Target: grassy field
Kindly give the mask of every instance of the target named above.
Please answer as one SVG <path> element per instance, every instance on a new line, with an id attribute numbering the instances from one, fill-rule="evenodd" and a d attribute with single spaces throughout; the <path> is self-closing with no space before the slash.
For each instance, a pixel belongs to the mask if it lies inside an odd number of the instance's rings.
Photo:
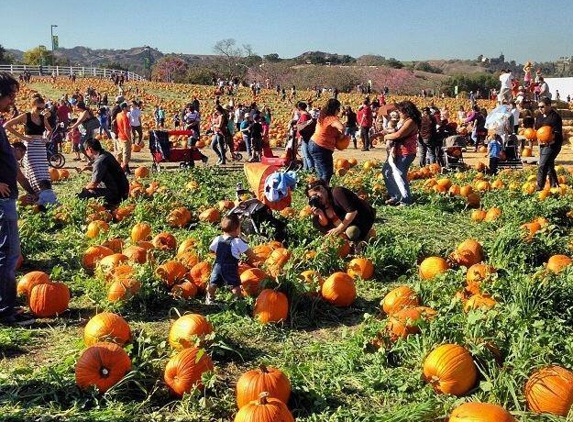
<path id="1" fill-rule="evenodd" d="M 543 268 L 549 257 L 558 253 L 571 256 L 572 228 L 572 172 L 559 168 L 565 188 L 542 195 L 527 193 L 534 167 L 490 177 L 474 171 L 449 175 L 434 175 L 413 182 L 415 206 L 403 208 L 384 207 L 385 192 L 380 176 L 380 161 L 366 165 L 365 159 L 384 158 L 380 147 L 370 155 L 338 151 L 336 157 L 358 158 L 359 164 L 343 176 L 336 176 L 333 182 L 366 195 L 377 210 L 376 235 L 361 253 L 375 265 L 373 279 L 356 279 L 357 299 L 348 307 L 334 307 L 316 294 L 316 287 L 301 281 L 300 272 L 313 268 L 325 278 L 337 271 L 345 271 L 352 257 L 339 258 L 338 246 L 326 241 L 312 226 L 310 219 L 299 214 L 307 202 L 300 187 L 293 192 L 293 214 L 282 218 L 288 225 L 289 238 L 286 246 L 293 255 L 278 276 L 264 284 L 288 295 L 288 318 L 281 323 L 262 325 L 253 317 L 254 297 L 234 301 L 230 293 L 222 290 L 215 305 L 205 306 L 203 292 L 188 300 L 174 297 L 155 272 L 156 266 L 174 257 L 175 252 L 154 250 L 148 263 L 132 265 L 142 289 L 129 300 L 112 303 L 107 300 L 107 282 L 100 270 L 93 274 L 81 267 L 82 256 L 88 247 L 119 237 L 129 246 L 132 227 L 138 222 L 149 222 L 153 235 L 169 231 L 179 243 L 194 237 L 194 251 L 201 260 L 209 260 L 208 244 L 220 232 L 216 225 L 198 221 L 200 212 L 224 199 L 233 199 L 237 182 L 248 185 L 242 172 L 209 167 L 153 173 L 140 181 L 145 188 L 156 182 L 153 195 L 133 195 L 123 204 L 135 207 L 125 219 L 109 223 L 109 230 L 91 239 L 85 236 L 88 224 L 94 217 L 93 207 L 74 198 L 89 179 L 89 172 L 71 172 L 71 178 L 53 184 L 63 207 L 43 214 L 21 207 L 19 223 L 24 262 L 18 276 L 39 269 L 70 286 L 72 299 L 68 311 L 56 318 L 41 319 L 30 329 L 0 327 L 0 421 L 230 421 L 237 412 L 234 387 L 241 374 L 262 364 L 280 368 L 290 379 L 292 391 L 288 405 L 297 421 L 387 421 L 446 421 L 454 407 L 469 401 L 495 403 L 510 411 L 517 421 L 566 421 L 566 417 L 533 414 L 526 403 L 524 387 L 533 370 L 552 364 L 573 370 L 573 271 L 570 267 L 555 275 Z M 132 370 L 105 394 L 76 387 L 75 364 L 85 348 L 82 330 L 91 317 L 105 310 L 122 315 L 131 327 L 132 340 L 124 347 L 132 361 Z M 214 371 L 203 376 L 204 387 L 180 398 L 172 396 L 163 379 L 163 371 L 174 351 L 167 341 L 170 324 L 186 312 L 205 315 L 214 327 L 215 337 L 204 347 L 214 363 Z M 449 257 L 459 244 L 470 237 L 482 243 L 486 262 L 498 270 L 481 284 L 481 290 L 497 302 L 493 308 L 464 311 L 467 268 L 457 265 L 432 280 L 423 280 L 418 273 L 420 262 L 428 256 Z M 467 394 L 461 397 L 437 393 L 423 378 L 423 359 L 438 346 L 450 342 L 468 349 L 478 370 L 478 380 Z M 380 301 L 396 286 L 409 285 L 419 295 L 420 303 L 438 312 L 432 320 L 419 322 L 419 334 L 392 341 L 386 329 L 389 318 L 381 310 Z M 474 222 L 465 197 L 437 192 L 433 185 L 446 177 L 453 185 L 478 187 L 484 179 L 492 184 L 481 193 L 481 209 L 499 208 L 502 216 L 494 222 Z M 165 83 L 139 87 L 148 104 L 163 100 L 175 107 L 186 101 L 196 88 L 181 86 L 175 94 Z M 167 221 L 168 213 L 181 205 L 193 213 L 192 221 L 183 228 L 172 228 Z M 55 85 L 40 81 L 32 87 L 53 98 L 71 90 L 66 81 Z M 290 118 L 289 106 L 272 103 L 278 128 Z M 528 240 L 523 224 L 540 217 L 548 222 Z M 149 150 L 135 155 L 137 165 L 149 165 Z M 268 239 L 250 235 L 250 246 L 266 243 Z M 300 172 L 301 186 L 309 175 Z"/>

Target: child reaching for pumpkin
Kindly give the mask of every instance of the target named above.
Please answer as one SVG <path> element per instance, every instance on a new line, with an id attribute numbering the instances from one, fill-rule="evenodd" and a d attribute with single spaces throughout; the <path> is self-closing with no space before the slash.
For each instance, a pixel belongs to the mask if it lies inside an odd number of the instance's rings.
<path id="1" fill-rule="evenodd" d="M 240 237 L 241 233 L 241 228 L 239 219 L 237 215 L 232 214 L 224 217 L 221 222 L 222 235 L 216 237 L 212 242 L 210 246 L 210 251 L 216 254 L 215 261 L 207 290 L 206 304 L 210 304 L 213 302 L 215 293 L 218 287 L 225 285 L 230 286 L 235 297 L 241 297 L 241 283 L 238 270 L 239 260 L 242 254 L 246 255 L 249 263 L 255 262 L 256 256 L 245 241 Z"/>

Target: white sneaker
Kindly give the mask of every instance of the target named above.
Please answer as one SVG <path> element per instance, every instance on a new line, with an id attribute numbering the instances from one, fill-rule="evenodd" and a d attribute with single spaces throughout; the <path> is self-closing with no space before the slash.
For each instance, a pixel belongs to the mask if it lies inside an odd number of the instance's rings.
<path id="1" fill-rule="evenodd" d="M 214 299 L 212 298 L 208 295 L 207 295 L 205 299 L 205 304 L 208 305 L 212 305 L 214 303 Z"/>

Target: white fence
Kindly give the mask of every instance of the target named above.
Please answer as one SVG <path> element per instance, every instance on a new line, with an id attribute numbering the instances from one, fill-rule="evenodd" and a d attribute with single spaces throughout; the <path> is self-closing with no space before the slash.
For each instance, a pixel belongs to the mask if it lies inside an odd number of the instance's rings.
<path id="1" fill-rule="evenodd" d="M 18 65 L 0 65 L 0 71 L 9 72 L 13 74 L 20 74 L 26 71 L 30 72 L 34 76 L 51 76 L 54 71 L 57 76 L 69 76 L 73 74 L 77 77 L 90 77 L 109 78 L 113 72 L 122 73 L 125 71 L 119 70 L 93 67 L 71 66 L 40 66 Z M 145 80 L 145 78 L 135 73 L 127 71 L 128 80 L 140 81 Z"/>

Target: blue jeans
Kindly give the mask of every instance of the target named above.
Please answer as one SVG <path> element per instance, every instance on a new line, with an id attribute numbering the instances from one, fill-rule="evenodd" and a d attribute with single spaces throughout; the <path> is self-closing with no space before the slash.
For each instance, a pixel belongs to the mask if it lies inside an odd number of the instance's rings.
<path id="1" fill-rule="evenodd" d="M 251 155 L 251 140 L 250 136 L 244 135 L 243 136 L 243 141 L 244 141 L 247 154 L 250 158 Z"/>
<path id="2" fill-rule="evenodd" d="M 16 279 L 15 275 L 17 262 L 20 255 L 20 244 L 18 232 L 16 202 L 14 199 L 0 199 L 0 316 L 5 317 L 13 314 L 16 297 Z"/>
<path id="3" fill-rule="evenodd" d="M 423 139 L 418 142 L 420 154 L 420 168 L 426 165 L 428 160 L 430 165 L 436 162 L 436 155 L 437 157 L 436 148 L 437 148 L 433 141 L 429 139 Z"/>
<path id="4" fill-rule="evenodd" d="M 220 134 L 215 134 L 212 139 L 211 146 L 213 150 L 219 157 L 220 161 L 224 164 L 225 164 L 225 138 L 224 136 Z"/>
<path id="5" fill-rule="evenodd" d="M 313 171 L 315 166 L 314 167 L 314 162 L 312 156 L 310 155 L 309 148 L 309 140 L 308 142 L 301 139 L 301 152 L 303 160 L 303 169 L 309 171 Z"/>
<path id="6" fill-rule="evenodd" d="M 387 190 L 390 197 L 404 204 L 411 204 L 412 200 L 409 182 L 407 179 L 408 170 L 413 161 L 415 160 L 416 154 L 410 154 L 405 156 L 398 156 L 394 158 L 395 168 L 391 166 L 388 160 L 384 164 L 382 171 Z"/>
<path id="7" fill-rule="evenodd" d="M 333 151 L 331 151 L 318 145 L 311 139 L 308 144 L 308 151 L 311 157 L 314 162 L 315 169 L 317 174 L 319 178 L 329 183 L 332 177 L 334 169 L 333 160 Z"/>

